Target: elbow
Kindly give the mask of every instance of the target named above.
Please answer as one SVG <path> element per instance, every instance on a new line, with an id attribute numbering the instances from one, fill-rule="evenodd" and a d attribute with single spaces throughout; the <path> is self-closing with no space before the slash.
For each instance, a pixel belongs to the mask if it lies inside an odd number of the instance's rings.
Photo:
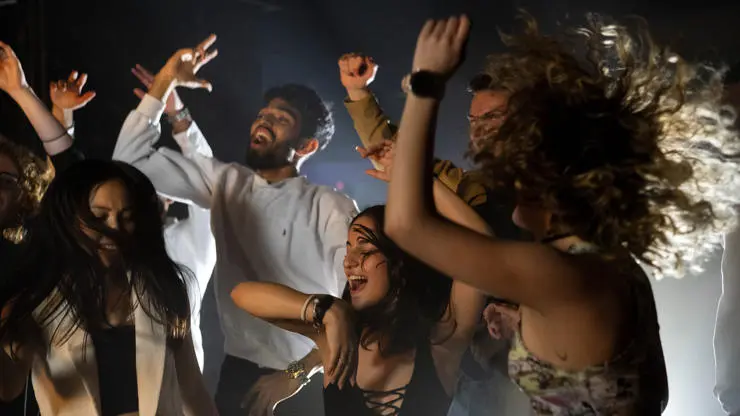
<path id="1" fill-rule="evenodd" d="M 408 245 L 415 234 L 417 227 L 415 223 L 411 221 L 395 220 L 387 217 L 383 228 L 383 232 L 402 249 L 408 250 Z"/>
<path id="2" fill-rule="evenodd" d="M 246 287 L 247 283 L 239 283 L 230 293 L 231 299 L 239 308 L 244 309 L 245 301 L 245 296 L 247 291 Z"/>

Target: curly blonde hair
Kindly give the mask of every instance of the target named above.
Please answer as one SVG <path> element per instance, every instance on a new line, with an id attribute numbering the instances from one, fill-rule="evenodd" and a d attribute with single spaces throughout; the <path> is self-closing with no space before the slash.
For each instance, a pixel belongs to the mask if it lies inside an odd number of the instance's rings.
<path id="1" fill-rule="evenodd" d="M 585 26 L 558 37 L 541 35 L 532 16 L 524 15 L 525 29 L 520 35 L 500 35 L 511 51 L 489 58 L 485 72 L 512 93 L 507 118 L 499 130 L 491 135 L 474 157 L 481 169 L 481 175 L 496 185 L 514 187 L 521 198 L 553 213 L 553 232 L 569 232 L 597 245 L 607 254 L 626 249 L 637 259 L 654 267 L 656 277 L 684 275 L 688 271 L 698 271 L 704 254 L 716 247 L 722 234 L 736 224 L 735 206 L 740 202 L 738 162 L 734 156 L 740 153 L 740 140 L 734 127 L 735 111 L 723 103 L 722 71 L 702 65 L 691 65 L 669 50 L 655 45 L 643 26 L 634 31 L 595 15 L 589 15 Z"/>
<path id="2" fill-rule="evenodd" d="M 2 229 L 2 237 L 11 242 L 17 244 L 21 242 L 25 236 L 26 232 L 23 221 L 37 212 L 43 195 L 54 176 L 53 166 L 37 157 L 29 150 L 0 135 L 0 153 L 9 157 L 19 170 L 18 184 L 20 188 L 19 206 L 16 212 L 17 216 L 8 227 Z"/>

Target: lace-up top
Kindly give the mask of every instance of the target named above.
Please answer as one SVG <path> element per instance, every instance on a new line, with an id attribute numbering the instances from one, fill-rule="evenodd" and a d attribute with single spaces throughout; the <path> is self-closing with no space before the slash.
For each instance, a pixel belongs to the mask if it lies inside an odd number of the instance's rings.
<path id="1" fill-rule="evenodd" d="M 341 390 L 334 384 L 327 386 L 324 391 L 325 416 L 400 416 L 413 416 L 417 415 L 432 416 L 442 416 L 447 414 L 451 400 L 443 388 L 438 376 L 431 352 L 431 344 L 427 341 L 417 347 L 413 372 L 410 382 L 406 385 L 389 391 L 378 391 L 366 390 L 348 385 Z"/>

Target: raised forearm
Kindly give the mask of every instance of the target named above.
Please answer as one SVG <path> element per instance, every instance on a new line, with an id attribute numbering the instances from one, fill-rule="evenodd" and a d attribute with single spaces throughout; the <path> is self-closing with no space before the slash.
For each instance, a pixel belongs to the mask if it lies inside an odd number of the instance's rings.
<path id="1" fill-rule="evenodd" d="M 482 234 L 492 236 L 492 231 L 485 221 L 477 214 L 473 208 L 468 205 L 450 189 L 438 179 L 434 179 L 433 194 L 436 208 L 439 214 L 451 221 L 457 224 Z"/>
<path id="2" fill-rule="evenodd" d="M 429 217 L 430 213 L 429 208 L 425 206 L 425 200 L 430 190 L 427 166 L 431 160 L 431 137 L 434 131 L 439 104 L 438 100 L 414 97 L 411 93 L 407 99 L 403 114 L 399 132 L 394 165 L 389 186 L 386 213 L 386 231 L 395 238 L 403 238 L 404 235 L 413 238 L 408 232 L 410 228 L 417 227 L 424 219 Z"/>
<path id="3" fill-rule="evenodd" d="M 66 129 L 68 130 L 73 127 L 74 123 L 74 111 L 69 110 L 65 110 L 55 105 L 52 108 L 52 114 L 57 121 Z"/>
<path id="4" fill-rule="evenodd" d="M 62 152 L 69 148 L 73 143 L 72 137 L 67 134 L 65 127 L 62 126 L 30 88 L 23 88 L 9 92 L 10 95 L 21 108 L 36 132 L 42 142 L 47 153 L 52 156 Z"/>
<path id="5" fill-rule="evenodd" d="M 351 101 L 358 101 L 362 100 L 371 96 L 372 94 L 368 88 L 354 89 L 348 89 L 350 88 L 346 89 L 348 97 Z"/>

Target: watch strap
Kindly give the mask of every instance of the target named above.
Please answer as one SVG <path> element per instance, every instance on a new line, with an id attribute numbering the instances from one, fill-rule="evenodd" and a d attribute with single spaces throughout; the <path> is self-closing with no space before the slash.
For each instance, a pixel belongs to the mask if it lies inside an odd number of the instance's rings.
<path id="1" fill-rule="evenodd" d="M 187 107 L 183 107 L 182 109 L 171 115 L 169 114 L 167 115 L 167 119 L 170 124 L 172 124 L 185 120 L 189 120 L 191 119 L 191 115 Z"/>

